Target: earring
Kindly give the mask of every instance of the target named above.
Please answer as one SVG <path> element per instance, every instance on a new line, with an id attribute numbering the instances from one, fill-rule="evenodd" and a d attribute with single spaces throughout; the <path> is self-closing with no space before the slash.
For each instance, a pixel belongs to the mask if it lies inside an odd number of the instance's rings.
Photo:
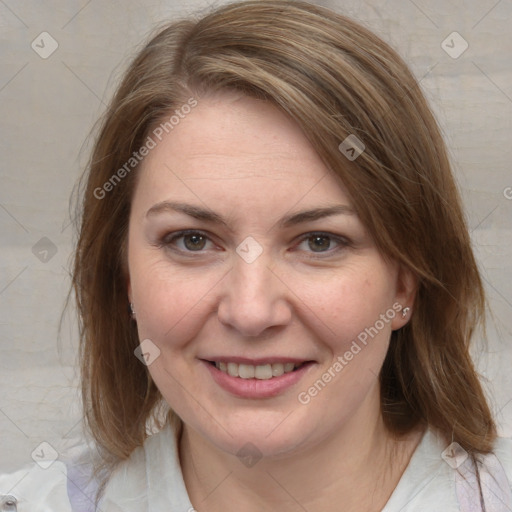
<path id="1" fill-rule="evenodd" d="M 136 314 L 134 308 L 133 303 L 130 302 L 129 307 L 130 307 L 130 311 L 132 318 L 135 318 Z"/>
<path id="2" fill-rule="evenodd" d="M 402 309 L 402 318 L 405 318 L 409 312 L 410 310 L 410 308 L 408 307 L 406 307 Z"/>

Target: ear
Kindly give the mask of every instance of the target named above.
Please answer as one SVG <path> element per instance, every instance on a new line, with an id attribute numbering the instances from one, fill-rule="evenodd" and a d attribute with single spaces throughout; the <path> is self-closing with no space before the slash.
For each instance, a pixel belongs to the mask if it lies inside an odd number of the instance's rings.
<path id="1" fill-rule="evenodd" d="M 410 269 L 400 265 L 397 276 L 396 291 L 393 309 L 397 312 L 391 323 L 392 327 L 392 330 L 397 330 L 404 326 L 409 321 L 414 310 L 414 305 L 418 284 L 417 278 Z"/>

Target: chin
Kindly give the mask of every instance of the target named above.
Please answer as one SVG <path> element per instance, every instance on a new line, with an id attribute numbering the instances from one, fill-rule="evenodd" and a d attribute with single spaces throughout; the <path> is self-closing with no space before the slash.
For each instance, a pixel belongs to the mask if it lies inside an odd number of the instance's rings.
<path id="1" fill-rule="evenodd" d="M 292 413 L 289 419 L 283 419 L 282 414 L 278 421 L 263 420 L 261 411 L 257 411 L 252 415 L 246 415 L 244 420 L 240 422 L 232 421 L 227 424 L 223 423 L 223 428 L 212 430 L 210 425 L 206 428 L 197 429 L 202 437 L 208 442 L 215 445 L 218 449 L 242 459 L 246 457 L 250 459 L 264 457 L 279 458 L 291 455 L 304 445 L 312 437 L 303 422 L 291 421 Z M 289 424 L 285 425 L 288 420 Z"/>

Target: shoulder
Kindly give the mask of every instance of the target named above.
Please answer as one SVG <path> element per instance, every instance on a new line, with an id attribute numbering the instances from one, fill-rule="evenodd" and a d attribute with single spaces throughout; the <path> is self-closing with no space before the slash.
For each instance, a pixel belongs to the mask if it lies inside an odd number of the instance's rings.
<path id="1" fill-rule="evenodd" d="M 493 452 L 503 467 L 508 478 L 512 483 L 512 437 L 501 437 L 496 440 Z"/>
<path id="2" fill-rule="evenodd" d="M 147 440 L 145 445 L 135 449 L 127 459 L 118 464 L 118 465 L 110 477 L 106 486 L 100 502 L 100 509 L 110 510 L 114 511 L 119 510 L 126 512 L 145 510 L 148 508 L 147 498 L 146 459 L 145 447 L 148 442 Z"/>
<path id="3" fill-rule="evenodd" d="M 15 502 L 18 512 L 56 511 L 63 512 L 73 512 L 67 490 L 67 467 L 63 462 L 56 460 L 47 467 L 40 466 L 36 463 L 8 474 L 0 474 L 0 493 L 3 497 L 4 502 L 10 500 Z"/>
<path id="4" fill-rule="evenodd" d="M 482 499 L 488 509 L 497 512 L 512 510 L 512 439 L 504 438 L 498 438 L 495 442 L 493 452 L 476 456 L 476 464 L 468 458 L 458 469 L 456 476 L 456 494 L 462 511 L 473 511 L 472 504 Z"/>
<path id="5" fill-rule="evenodd" d="M 119 464 L 108 482 L 99 505 L 101 510 L 131 512 L 138 512 L 149 509 L 156 512 L 172 510 L 179 510 L 186 511 L 193 510 L 184 482 L 180 464 L 178 442 L 172 427 L 167 423 L 163 429 L 147 438 L 144 445 L 134 450 L 128 459 Z"/>
<path id="6" fill-rule="evenodd" d="M 49 445 L 37 452 L 33 463 L 10 473 L 0 474 L 0 506 L 9 500 L 15 502 L 17 512 L 93 512 L 95 508 L 95 499 L 97 488 L 97 483 L 93 477 L 93 462 L 95 454 L 92 444 L 77 438 L 56 443 L 55 447 Z"/>
<path id="7" fill-rule="evenodd" d="M 428 428 L 412 456 L 409 463 L 383 511 L 384 512 L 395 512 L 402 509 L 412 512 L 434 509 L 446 512 L 475 512 L 481 509 L 475 507 L 481 500 L 478 479 L 481 481 L 482 495 L 488 510 L 495 512 L 509 512 L 512 508 L 512 439 L 498 438 L 495 443 L 493 452 L 485 455 L 481 454 L 476 456 L 476 466 L 466 451 L 456 443 L 448 443 L 444 436 L 433 429 Z"/>
<path id="8" fill-rule="evenodd" d="M 134 512 L 147 509 L 149 501 L 148 491 L 154 487 L 154 482 L 151 481 L 151 475 L 156 471 L 159 475 L 159 481 L 166 480 L 168 471 L 163 462 L 173 463 L 172 442 L 172 434 L 168 427 L 148 437 L 142 446 L 135 449 L 127 459 L 119 463 L 109 479 L 100 503 L 101 509 L 112 510 L 123 510 L 123 512 Z"/>

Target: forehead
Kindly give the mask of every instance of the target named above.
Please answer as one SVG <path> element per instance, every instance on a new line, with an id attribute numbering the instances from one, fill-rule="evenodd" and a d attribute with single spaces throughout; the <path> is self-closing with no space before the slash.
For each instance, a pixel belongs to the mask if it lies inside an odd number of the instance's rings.
<path id="1" fill-rule="evenodd" d="M 245 96 L 239 93 L 225 91 L 198 98 L 198 104 L 163 136 L 154 149 L 145 157 L 140 172 L 138 192 L 154 201 L 167 199 L 168 195 L 192 194 L 218 198 L 225 201 L 228 197 L 243 196 L 249 201 L 262 193 L 269 200 L 269 196 L 297 202 L 305 195 L 314 200 L 317 195 L 324 201 L 342 200 L 348 204 L 348 197 L 339 178 L 329 171 L 298 125 L 270 102 Z"/>

